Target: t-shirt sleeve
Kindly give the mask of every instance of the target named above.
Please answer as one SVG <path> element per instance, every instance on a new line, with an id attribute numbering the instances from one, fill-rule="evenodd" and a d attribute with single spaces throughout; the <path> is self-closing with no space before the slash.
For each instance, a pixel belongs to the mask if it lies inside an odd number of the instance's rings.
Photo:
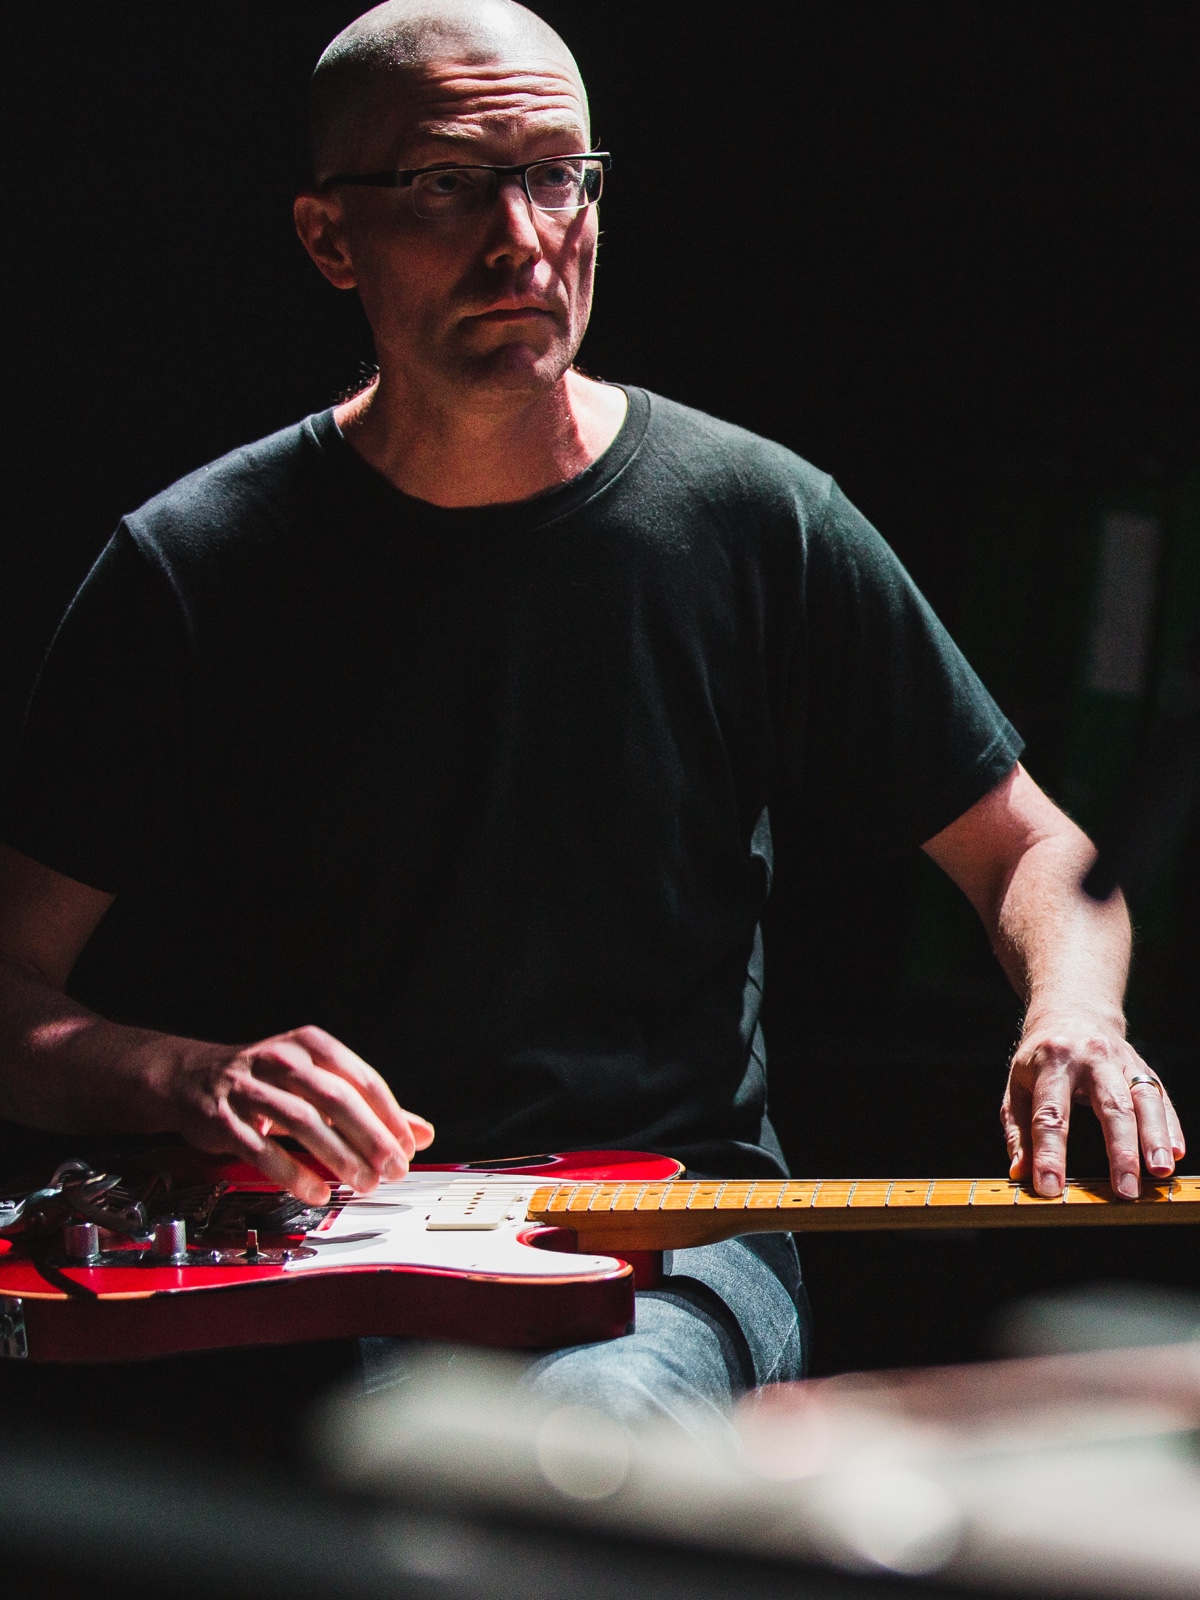
<path id="1" fill-rule="evenodd" d="M 1024 745 L 883 538 L 834 485 L 823 517 L 810 534 L 806 545 L 803 643 L 794 664 L 787 742 L 792 779 L 807 810 L 864 846 L 889 854 L 922 844 L 971 807 L 1011 771 Z"/>
<path id="2" fill-rule="evenodd" d="M 186 631 L 167 580 L 122 526 L 99 558 L 63 619 L 35 685 L 12 776 L 0 798 L 0 838 L 19 851 L 72 878 L 109 893 L 119 894 L 145 877 L 177 814 L 182 759 L 186 670 Z"/>

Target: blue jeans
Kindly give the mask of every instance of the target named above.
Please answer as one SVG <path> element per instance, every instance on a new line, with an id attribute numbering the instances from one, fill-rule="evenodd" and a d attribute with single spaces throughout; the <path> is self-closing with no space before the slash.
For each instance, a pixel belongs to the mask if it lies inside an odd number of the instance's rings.
<path id="1" fill-rule="evenodd" d="M 809 1342 L 808 1307 L 794 1242 L 790 1235 L 763 1234 L 666 1254 L 662 1287 L 637 1292 L 635 1332 L 616 1340 L 564 1348 L 531 1359 L 522 1379 L 539 1398 L 551 1403 L 587 1405 L 627 1424 L 665 1418 L 693 1433 L 725 1430 L 733 1401 L 756 1386 L 803 1377 Z M 405 1382 L 409 1341 L 375 1337 L 360 1341 L 366 1388 L 372 1392 Z"/>

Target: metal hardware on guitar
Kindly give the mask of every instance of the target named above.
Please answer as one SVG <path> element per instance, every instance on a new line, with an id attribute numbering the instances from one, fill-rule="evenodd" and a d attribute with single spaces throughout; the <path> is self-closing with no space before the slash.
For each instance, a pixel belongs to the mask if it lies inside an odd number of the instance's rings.
<path id="1" fill-rule="evenodd" d="M 22 1302 L 18 1297 L 0 1296 L 0 1359 L 25 1359 L 28 1355 L 28 1344 Z"/>
<path id="2" fill-rule="evenodd" d="M 120 1190 L 121 1179 L 117 1176 L 93 1171 L 84 1162 L 68 1161 L 57 1167 L 47 1186 L 33 1191 L 18 1199 L 0 1203 L 0 1237 L 14 1232 L 39 1233 L 51 1232 L 71 1223 L 91 1223 L 115 1233 L 136 1236 L 147 1232 L 146 1208 Z"/>
<path id="3" fill-rule="evenodd" d="M 239 1247 L 194 1245 L 188 1242 L 186 1221 L 175 1218 L 156 1223 L 149 1244 L 139 1243 L 106 1250 L 101 1247 L 100 1230 L 91 1222 L 70 1222 L 63 1230 L 64 1254 L 46 1258 L 49 1266 L 179 1268 L 282 1265 L 314 1256 L 318 1252 L 310 1247 L 289 1241 L 285 1247 L 263 1248 L 259 1246 L 257 1229 L 247 1229 L 245 1246 Z"/>
<path id="4" fill-rule="evenodd" d="M 257 1227 L 244 1226 L 245 1245 L 226 1243 L 228 1234 L 251 1215 L 259 1214 L 271 1231 L 302 1233 L 331 1208 L 310 1208 L 288 1196 L 276 1194 L 242 1196 L 221 1216 L 218 1203 L 232 1187 L 225 1181 L 173 1195 L 155 1175 L 148 1186 L 146 1198 L 134 1198 L 123 1189 L 121 1177 L 95 1171 L 79 1160 L 61 1163 L 47 1185 L 18 1198 L 0 1202 L 0 1237 L 25 1239 L 32 1254 L 44 1260 L 48 1267 L 126 1268 L 278 1266 L 314 1255 L 313 1249 L 294 1241 L 262 1249 Z M 172 1201 L 178 1214 L 149 1217 L 156 1201 Z M 188 1240 L 189 1212 L 200 1236 L 215 1235 L 199 1244 Z"/>

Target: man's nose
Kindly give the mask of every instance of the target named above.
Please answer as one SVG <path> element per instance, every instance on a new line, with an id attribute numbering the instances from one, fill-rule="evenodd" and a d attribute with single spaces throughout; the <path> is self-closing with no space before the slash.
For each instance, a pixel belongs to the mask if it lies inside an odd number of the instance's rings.
<path id="1" fill-rule="evenodd" d="M 542 241 L 536 225 L 533 208 L 520 178 L 514 175 L 501 180 L 492 209 L 488 256 L 489 262 L 497 262 L 506 258 L 519 262 L 540 259 L 543 253 Z"/>

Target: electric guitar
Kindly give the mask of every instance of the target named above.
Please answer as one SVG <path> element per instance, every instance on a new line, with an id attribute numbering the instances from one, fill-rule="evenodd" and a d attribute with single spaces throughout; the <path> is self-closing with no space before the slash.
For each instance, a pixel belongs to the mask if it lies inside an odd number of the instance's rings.
<path id="1" fill-rule="evenodd" d="M 327 1206 L 310 1207 L 279 1190 L 249 1166 L 175 1146 L 138 1158 L 121 1178 L 73 1161 L 62 1164 L 47 1184 L 0 1201 L 0 1356 L 38 1361 L 118 1361 L 217 1348 L 372 1335 L 399 1335 L 523 1349 L 552 1348 L 618 1336 L 632 1327 L 635 1289 L 660 1281 L 663 1252 L 751 1233 L 967 1227 L 1174 1223 L 1200 1222 L 1200 1177 L 1182 1177 L 1146 1185 L 1139 1201 L 1119 1200 L 1106 1183 L 1072 1183 L 1053 1201 L 1007 1180 L 690 1180 L 670 1158 L 623 1151 L 594 1151 L 456 1166 L 416 1166 L 407 1177 L 360 1196 L 336 1187 Z"/>

